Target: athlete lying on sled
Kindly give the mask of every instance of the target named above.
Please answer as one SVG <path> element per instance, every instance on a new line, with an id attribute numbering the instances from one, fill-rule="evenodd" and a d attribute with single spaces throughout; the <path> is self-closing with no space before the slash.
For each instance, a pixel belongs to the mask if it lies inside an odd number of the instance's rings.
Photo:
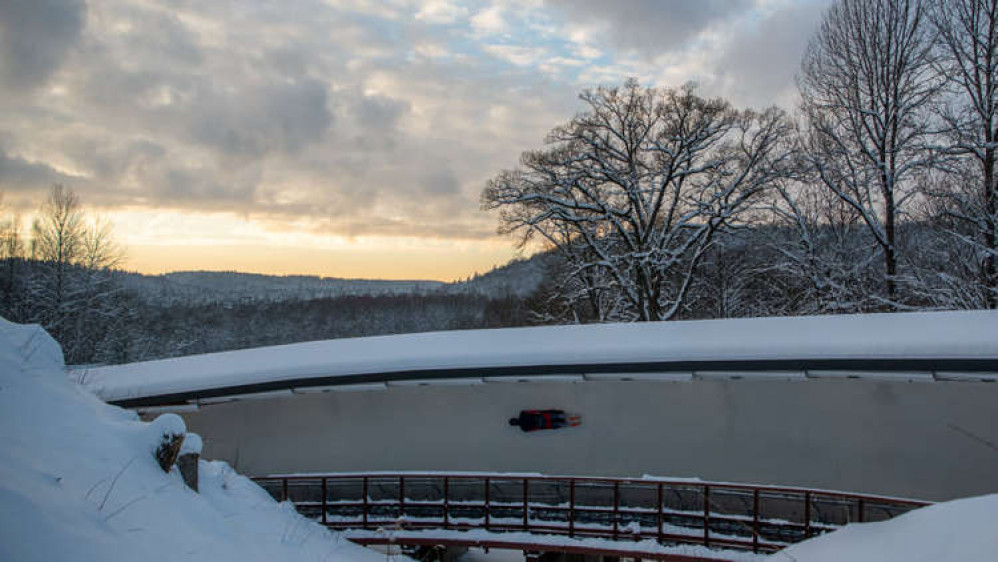
<path id="1" fill-rule="evenodd" d="M 509 418 L 509 425 L 514 426 L 518 426 L 522 431 L 526 432 L 549 429 L 555 429 L 568 426 L 576 426 L 580 425 L 581 419 L 580 415 L 568 414 L 562 410 L 554 409 L 546 410 L 522 410 L 517 417 Z"/>

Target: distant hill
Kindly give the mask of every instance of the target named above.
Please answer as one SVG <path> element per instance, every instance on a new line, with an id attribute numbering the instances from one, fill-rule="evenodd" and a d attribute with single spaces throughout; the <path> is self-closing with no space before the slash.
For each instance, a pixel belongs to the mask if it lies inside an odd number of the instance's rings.
<path id="1" fill-rule="evenodd" d="M 148 304 L 157 306 L 252 303 L 256 302 L 271 303 L 351 296 L 429 295 L 434 294 L 476 294 L 493 298 L 500 298 L 512 296 L 525 297 L 535 291 L 544 278 L 545 256 L 536 256 L 529 259 L 514 260 L 510 263 L 464 281 L 449 283 L 426 280 L 394 280 L 348 279 L 300 275 L 280 276 L 233 272 L 193 271 L 176 272 L 159 275 L 147 275 L 129 272 L 117 272 L 116 276 L 122 287 Z"/>
<path id="2" fill-rule="evenodd" d="M 497 267 L 486 273 L 475 276 L 465 281 L 447 284 L 443 290 L 480 294 L 494 298 L 514 296 L 524 298 L 534 293 L 544 280 L 547 273 L 548 264 L 553 260 L 551 254 L 543 253 L 524 259 L 515 259 L 503 266 Z"/>

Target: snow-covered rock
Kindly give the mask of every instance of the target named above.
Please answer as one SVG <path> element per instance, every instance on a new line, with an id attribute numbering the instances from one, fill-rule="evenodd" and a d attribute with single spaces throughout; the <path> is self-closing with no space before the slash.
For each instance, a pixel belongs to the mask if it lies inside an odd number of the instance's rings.
<path id="1" fill-rule="evenodd" d="M 166 417 L 157 425 L 140 422 L 134 413 L 106 405 L 65 377 L 60 348 L 40 327 L 13 324 L 0 318 L 0 561 L 26 561 L 95 560 L 110 562 L 193 560 L 230 561 L 316 560 L 381 561 L 383 556 L 355 545 L 298 515 L 290 504 L 277 504 L 266 492 L 222 463 L 200 461 L 200 495 L 185 487 L 176 468 L 167 475 L 158 466 L 150 451 L 151 435 L 166 429 L 183 431 L 183 420 Z"/>

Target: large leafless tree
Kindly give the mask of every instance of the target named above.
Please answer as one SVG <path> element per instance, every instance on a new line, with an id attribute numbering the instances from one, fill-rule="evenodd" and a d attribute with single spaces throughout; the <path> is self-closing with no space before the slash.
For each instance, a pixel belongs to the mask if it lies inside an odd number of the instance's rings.
<path id="1" fill-rule="evenodd" d="M 926 0 L 838 0 L 826 13 L 819 30 L 805 54 L 798 80 L 808 137 L 802 152 L 816 182 L 823 185 L 847 203 L 868 227 L 884 260 L 884 295 L 889 303 L 896 303 L 899 256 L 897 226 L 909 199 L 915 193 L 917 175 L 932 161 L 930 111 L 941 85 L 934 69 Z"/>
<path id="2" fill-rule="evenodd" d="M 590 89 L 580 95 L 586 109 L 548 135 L 546 148 L 524 153 L 519 168 L 503 172 L 489 182 L 483 194 L 483 207 L 500 211 L 502 232 L 519 234 L 522 244 L 538 238 L 567 258 L 567 274 L 560 284 L 564 298 L 586 302 L 596 320 L 662 320 L 674 317 L 682 305 L 698 263 L 716 231 L 736 220 L 746 205 L 777 173 L 782 137 L 788 128 L 784 113 L 774 108 L 761 113 L 738 111 L 722 100 L 700 97 L 691 85 L 677 90 L 645 88 L 632 79 L 621 87 Z"/>
<path id="3" fill-rule="evenodd" d="M 996 308 L 998 301 L 998 196 L 996 192 L 996 162 L 998 147 L 998 0 L 936 0 L 930 13 L 935 33 L 937 52 L 937 70 L 946 80 L 949 87 L 948 102 L 941 113 L 948 139 L 948 151 L 962 158 L 946 168 L 949 173 L 947 181 L 936 183 L 932 194 L 944 198 L 943 213 L 950 233 L 973 253 L 974 266 L 973 283 L 981 288 L 982 302 L 962 301 L 964 305 Z"/>

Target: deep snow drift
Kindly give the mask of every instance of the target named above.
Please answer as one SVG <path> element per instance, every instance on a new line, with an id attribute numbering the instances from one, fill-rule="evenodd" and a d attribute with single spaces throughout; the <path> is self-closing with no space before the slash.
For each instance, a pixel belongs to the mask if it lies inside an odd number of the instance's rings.
<path id="1" fill-rule="evenodd" d="M 290 504 L 277 504 L 261 489 L 220 462 L 200 462 L 200 495 L 185 487 L 175 467 L 169 475 L 160 470 L 151 453 L 158 439 L 156 425 L 139 422 L 133 413 L 106 405 L 68 380 L 63 371 L 61 349 L 40 327 L 11 324 L 0 317 L 0 560 L 21 562 L 70 560 L 135 561 L 209 560 L 216 562 L 295 560 L 319 561 L 332 560 L 384 562 L 384 556 L 353 544 L 298 516 Z M 164 419 L 168 423 L 184 423 L 178 417 Z"/>

